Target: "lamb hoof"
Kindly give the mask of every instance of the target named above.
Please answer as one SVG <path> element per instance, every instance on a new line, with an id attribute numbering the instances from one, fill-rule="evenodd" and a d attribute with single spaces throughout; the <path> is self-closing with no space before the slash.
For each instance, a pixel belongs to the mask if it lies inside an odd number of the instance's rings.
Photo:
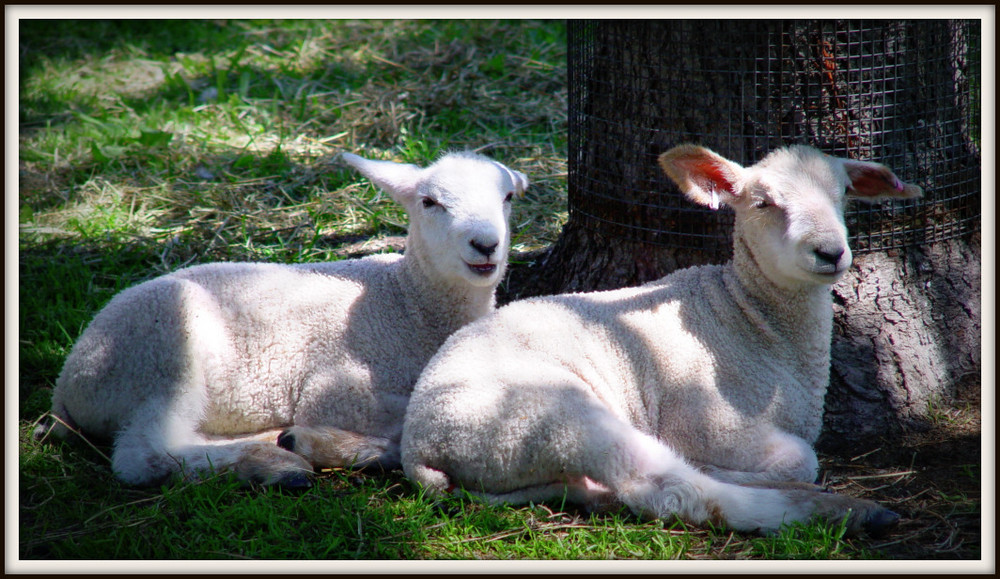
<path id="1" fill-rule="evenodd" d="M 289 430 L 285 430 L 278 436 L 277 443 L 278 446 L 290 452 L 294 452 L 295 446 L 295 436 Z"/>
<path id="2" fill-rule="evenodd" d="M 881 509 L 871 515 L 869 519 L 865 522 L 864 527 L 867 534 L 875 538 L 882 538 L 889 534 L 899 523 L 900 517 L 897 513 L 886 509 Z"/>
<path id="3" fill-rule="evenodd" d="M 300 491 L 308 489 L 312 487 L 312 481 L 305 473 L 297 472 L 295 473 L 291 473 L 280 478 L 275 484 L 283 490 L 296 491 Z"/>
<path id="4" fill-rule="evenodd" d="M 42 421 L 38 425 L 33 432 L 33 440 L 40 441 L 44 439 L 49 432 L 53 425 L 47 421 Z"/>

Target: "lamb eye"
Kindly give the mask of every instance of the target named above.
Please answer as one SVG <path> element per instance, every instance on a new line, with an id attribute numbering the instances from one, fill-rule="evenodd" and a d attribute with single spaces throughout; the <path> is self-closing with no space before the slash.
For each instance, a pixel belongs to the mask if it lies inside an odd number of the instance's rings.
<path id="1" fill-rule="evenodd" d="M 513 192 L 508 192 L 505 197 L 504 200 L 505 203 L 511 201 L 513 197 Z"/>
<path id="2" fill-rule="evenodd" d="M 434 206 L 438 205 L 436 201 L 429 197 L 423 197 L 422 200 L 423 207 L 428 208 L 434 207 Z"/>
<path id="3" fill-rule="evenodd" d="M 764 209 L 772 206 L 772 204 L 766 200 L 762 199 L 757 199 L 752 203 L 752 207 L 759 209 Z"/>

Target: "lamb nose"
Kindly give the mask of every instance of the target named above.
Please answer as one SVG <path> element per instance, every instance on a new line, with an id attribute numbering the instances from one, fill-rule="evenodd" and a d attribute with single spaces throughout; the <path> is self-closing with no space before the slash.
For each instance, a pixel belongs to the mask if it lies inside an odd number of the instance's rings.
<path id="1" fill-rule="evenodd" d="M 827 251 L 820 249 L 815 249 L 814 252 L 817 258 L 821 261 L 831 264 L 836 265 L 844 253 L 844 249 L 839 248 L 832 251 Z"/>
<path id="2" fill-rule="evenodd" d="M 486 245 L 482 244 L 475 240 L 470 241 L 471 246 L 484 256 L 488 257 L 492 255 L 497 247 L 499 243 L 494 243 L 490 245 Z"/>

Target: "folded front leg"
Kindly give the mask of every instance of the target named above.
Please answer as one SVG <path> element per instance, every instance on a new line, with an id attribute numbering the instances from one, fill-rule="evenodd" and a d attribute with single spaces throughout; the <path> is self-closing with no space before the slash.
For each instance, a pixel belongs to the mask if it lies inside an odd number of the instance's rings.
<path id="1" fill-rule="evenodd" d="M 788 481 L 811 483 L 816 481 L 818 474 L 818 459 L 811 445 L 801 438 L 776 429 L 760 435 L 758 445 L 754 448 L 742 448 L 730 464 L 720 464 L 692 461 L 704 473 L 719 481 L 737 484 L 760 483 Z"/>
<path id="2" fill-rule="evenodd" d="M 350 467 L 360 468 L 375 466 L 388 470 L 400 467 L 399 442 L 387 438 L 365 435 L 337 428 L 329 427 L 292 426 L 281 433 L 277 441 L 279 446 L 300 456 L 317 468 Z"/>
<path id="3" fill-rule="evenodd" d="M 190 420 L 174 415 L 157 415 L 158 419 L 138 422 L 124 429 L 117 435 L 112 455 L 112 469 L 121 480 L 129 484 L 144 486 L 158 484 L 173 476 L 196 480 L 224 472 L 234 472 L 242 482 L 281 486 L 288 488 L 305 488 L 311 486 L 312 466 L 302 458 L 277 446 L 273 442 L 277 431 L 222 438 L 205 436 L 196 430 Z"/>

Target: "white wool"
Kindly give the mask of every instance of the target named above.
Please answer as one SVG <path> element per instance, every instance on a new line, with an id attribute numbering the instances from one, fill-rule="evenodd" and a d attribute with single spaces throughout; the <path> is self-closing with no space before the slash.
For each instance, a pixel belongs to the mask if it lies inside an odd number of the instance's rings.
<path id="1" fill-rule="evenodd" d="M 408 395 L 425 363 L 454 330 L 494 310 L 494 289 L 505 273 L 509 236 L 510 199 L 527 188 L 526 176 L 482 156 L 455 152 L 424 168 L 344 154 L 343 159 L 393 196 L 411 217 L 405 255 L 375 255 L 360 259 L 316 264 L 214 263 L 190 267 L 121 291 L 91 322 L 68 357 L 53 394 L 51 423 L 39 428 L 37 434 L 66 435 L 65 422 L 88 436 L 114 438 L 113 469 L 124 482 L 150 485 L 177 471 L 188 477 L 232 468 L 245 480 L 302 486 L 313 468 L 373 463 L 388 467 L 398 465 L 398 440 Z"/>
<path id="2" fill-rule="evenodd" d="M 835 159 L 805 146 L 779 150 L 747 169 L 701 147 L 683 145 L 663 154 L 660 164 L 691 200 L 710 207 L 720 202 L 735 209 L 734 258 L 729 264 L 684 269 L 640 287 L 538 298 L 512 303 L 456 332 L 426 367 L 410 400 L 401 444 L 403 468 L 409 477 L 439 492 L 462 486 L 490 500 L 526 501 L 561 495 L 599 501 L 608 499 L 590 489 L 603 487 L 643 517 L 679 516 L 693 523 L 722 523 L 737 529 L 773 531 L 786 522 L 820 514 L 838 519 L 853 509 L 851 527 L 885 520 L 876 504 L 801 489 L 750 489 L 742 484 L 810 483 L 816 478 L 818 462 L 812 446 L 820 432 L 824 396 L 829 378 L 832 308 L 829 288 L 852 262 L 842 216 L 846 196 L 909 197 L 920 194 L 919 187 L 903 186 L 885 166 Z"/>

